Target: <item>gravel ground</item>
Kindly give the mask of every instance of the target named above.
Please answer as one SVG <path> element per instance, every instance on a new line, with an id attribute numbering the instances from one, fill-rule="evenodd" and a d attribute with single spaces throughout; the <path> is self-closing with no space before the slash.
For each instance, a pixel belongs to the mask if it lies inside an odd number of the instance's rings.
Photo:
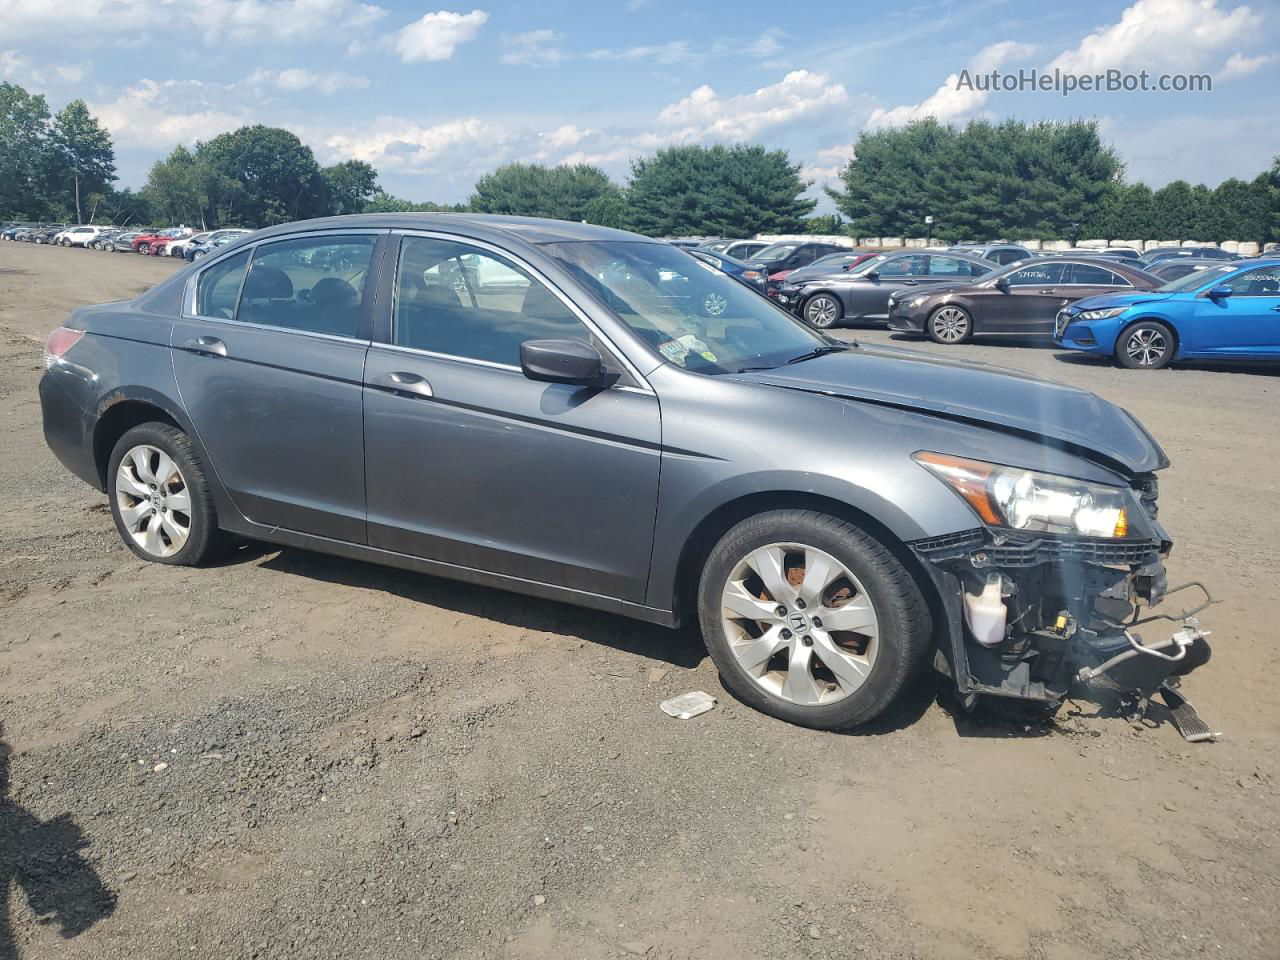
<path id="1" fill-rule="evenodd" d="M 1280 730 L 1271 630 L 1279 619 L 1276 368 L 1128 372 L 1062 357 L 1051 349 L 980 343 L 944 351 L 1089 387 L 1134 411 L 1164 443 L 1175 465 L 1162 480 L 1162 519 L 1177 540 L 1170 579 L 1204 578 L 1222 602 L 1202 618 L 1214 633 L 1215 659 L 1185 689 L 1225 739 L 1188 746 L 1159 715 L 1139 726 L 1093 717 L 1088 704 L 1069 704 L 1052 722 L 1002 706 L 958 716 L 929 677 L 876 727 L 845 737 L 787 727 L 729 700 L 695 637 L 574 608 L 298 551 L 249 546 L 219 566 L 193 570 L 140 563 L 117 541 L 103 497 L 67 475 L 43 446 L 36 393 L 42 339 L 76 304 L 132 295 L 176 269 L 169 261 L 4 243 L 0 256 L 0 592 L 0 738 L 10 747 L 8 797 L 0 800 L 0 958 L 337 958 L 790 957 L 1275 958 L 1280 952 L 1277 735 Z M 658 701 L 694 688 L 717 695 L 719 708 L 688 723 L 663 717 Z M 884 331 L 854 332 L 869 341 L 891 341 Z"/>

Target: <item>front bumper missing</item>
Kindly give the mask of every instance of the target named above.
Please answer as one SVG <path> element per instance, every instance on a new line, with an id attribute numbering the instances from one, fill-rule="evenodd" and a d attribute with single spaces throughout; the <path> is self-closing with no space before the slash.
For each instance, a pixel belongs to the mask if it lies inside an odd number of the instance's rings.
<path id="1" fill-rule="evenodd" d="M 934 582 L 942 605 L 940 621 L 946 635 L 934 664 L 953 679 L 962 702 L 971 707 L 980 694 L 1040 702 L 1055 708 L 1070 697 L 1096 702 L 1105 714 L 1134 718 L 1143 716 L 1152 697 L 1158 693 L 1165 701 L 1174 724 L 1190 740 L 1216 737 L 1177 691 L 1179 678 L 1209 660 L 1210 648 L 1195 616 L 1213 601 L 1199 582 L 1168 588 L 1163 562 L 1172 544 L 1159 540 L 1134 542 L 1008 535 L 983 528 L 915 542 L 911 547 Z M 965 619 L 966 594 L 994 576 L 1001 585 L 1007 616 L 1006 627 L 982 644 Z M 1174 614 L 1140 615 L 1174 594 L 1194 589 L 1204 593 L 1203 602 Z M 1170 635 L 1146 641 L 1136 629 L 1162 620 L 1177 625 Z"/>

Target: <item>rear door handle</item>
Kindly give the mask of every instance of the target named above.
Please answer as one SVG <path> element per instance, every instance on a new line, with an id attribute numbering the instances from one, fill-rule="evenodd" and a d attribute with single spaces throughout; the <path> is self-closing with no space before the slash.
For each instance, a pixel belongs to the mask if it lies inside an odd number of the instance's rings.
<path id="1" fill-rule="evenodd" d="M 183 349 L 196 352 L 223 357 L 229 355 L 225 342 L 214 336 L 200 336 L 187 341 L 182 345 Z"/>
<path id="2" fill-rule="evenodd" d="M 371 383 L 376 386 L 390 389 L 398 392 L 409 393 L 419 396 L 429 398 L 433 397 L 433 391 L 429 382 L 420 375 L 409 372 L 398 371 L 376 376 Z"/>

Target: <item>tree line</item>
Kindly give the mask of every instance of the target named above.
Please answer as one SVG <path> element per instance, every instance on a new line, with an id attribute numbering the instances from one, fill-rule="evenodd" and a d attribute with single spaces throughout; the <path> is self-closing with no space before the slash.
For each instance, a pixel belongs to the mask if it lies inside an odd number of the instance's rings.
<path id="1" fill-rule="evenodd" d="M 243 127 L 189 147 L 179 146 L 153 166 L 141 190 L 116 189 L 112 139 L 78 99 L 51 116 L 44 97 L 0 82 L 0 218 L 111 223 L 183 223 L 209 229 L 224 226 L 258 227 L 312 217 L 359 212 L 462 211 L 581 220 L 655 236 L 751 236 L 761 233 L 813 233 L 884 237 L 930 235 L 940 239 L 1176 239 L 1269 241 L 1280 237 L 1280 161 L 1251 181 L 1228 179 L 1214 188 L 1175 181 L 1157 190 L 1123 180 L 1124 164 L 1100 136 L 1096 122 L 973 121 L 961 129 L 926 118 L 903 127 L 863 132 L 830 195 L 839 213 L 817 216 L 801 169 L 785 151 L 752 144 L 672 146 L 633 160 L 627 184 L 617 184 L 596 166 L 510 163 L 480 177 L 465 204 L 407 202 L 382 190 L 375 167 L 356 159 L 321 167 L 311 150 L 289 131 L 260 125 Z"/>

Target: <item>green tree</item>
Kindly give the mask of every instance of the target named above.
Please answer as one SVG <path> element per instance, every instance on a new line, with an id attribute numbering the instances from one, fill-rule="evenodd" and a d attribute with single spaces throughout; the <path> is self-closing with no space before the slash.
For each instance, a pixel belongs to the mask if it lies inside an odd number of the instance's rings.
<path id="1" fill-rule="evenodd" d="M 430 212 L 465 212 L 468 208 L 464 205 L 445 205 L 429 202 L 412 202 L 389 194 L 380 189 L 367 200 L 361 211 L 365 213 Z"/>
<path id="2" fill-rule="evenodd" d="M 817 202 L 802 196 L 808 184 L 800 178 L 800 166 L 792 164 L 786 151 L 768 151 L 760 145 L 711 146 L 688 145 L 661 149 L 655 156 L 633 160 L 631 182 L 627 194 L 633 228 L 650 236 L 689 235 L 751 236 L 763 232 L 797 232 Z"/>
<path id="3" fill-rule="evenodd" d="M 195 157 L 205 168 L 205 182 L 214 224 L 256 227 L 324 215 L 327 211 L 327 191 L 325 181 L 310 149 L 290 131 L 256 124 L 219 135 L 208 142 L 197 144 Z"/>
<path id="4" fill-rule="evenodd" d="M 16 84 L 0 82 L 0 218 L 36 219 L 45 216 L 49 201 L 46 190 L 49 174 L 55 160 L 49 127 L 51 119 L 44 96 L 31 94 Z"/>
<path id="5" fill-rule="evenodd" d="M 839 214 L 828 214 L 809 217 L 804 220 L 801 229 L 803 233 L 821 235 L 841 235 L 847 233 L 847 225 Z"/>
<path id="6" fill-rule="evenodd" d="M 83 223 L 82 192 L 104 192 L 116 178 L 112 142 L 108 133 L 89 112 L 88 107 L 82 99 L 73 99 L 53 119 L 53 141 L 59 162 L 58 181 L 70 178 L 77 223 Z"/>
<path id="7" fill-rule="evenodd" d="M 1103 199 L 1096 217 L 1085 225 L 1084 232 L 1088 236 L 1106 239 L 1153 239 L 1149 234 L 1153 220 L 1153 193 L 1149 187 L 1141 183 L 1129 184 L 1115 184 Z"/>
<path id="8" fill-rule="evenodd" d="M 1175 180 L 1154 192 L 1152 199 L 1152 217 L 1148 225 L 1149 239 L 1165 239 L 1169 240 L 1200 239 L 1196 234 L 1201 224 L 1202 213 L 1200 203 L 1200 196 L 1186 180 Z"/>
<path id="9" fill-rule="evenodd" d="M 144 191 L 149 209 L 168 222 L 198 224 L 203 228 L 211 226 L 208 215 L 210 171 L 187 147 L 179 145 L 168 156 L 152 166 Z"/>
<path id="10" fill-rule="evenodd" d="M 620 190 L 603 171 L 590 165 L 558 166 L 551 167 L 535 164 L 512 163 L 500 167 L 477 181 L 468 205 L 475 212 L 511 215 L 549 217 L 556 219 L 579 221 L 588 219 L 588 211 L 602 212 L 608 208 L 601 203 L 620 197 Z"/>
<path id="11" fill-rule="evenodd" d="M 362 213 L 370 199 L 380 192 L 377 180 L 377 171 L 368 163 L 357 160 L 349 160 L 323 168 L 321 172 L 327 190 L 328 212 L 335 215 Z"/>

